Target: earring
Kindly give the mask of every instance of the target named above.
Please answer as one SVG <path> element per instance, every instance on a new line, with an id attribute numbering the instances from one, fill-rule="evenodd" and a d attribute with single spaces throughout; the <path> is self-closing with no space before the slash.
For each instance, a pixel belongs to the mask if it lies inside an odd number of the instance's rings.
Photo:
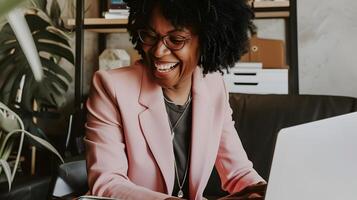
<path id="1" fill-rule="evenodd" d="M 202 68 L 203 62 L 203 55 L 200 56 L 199 64 Z"/>

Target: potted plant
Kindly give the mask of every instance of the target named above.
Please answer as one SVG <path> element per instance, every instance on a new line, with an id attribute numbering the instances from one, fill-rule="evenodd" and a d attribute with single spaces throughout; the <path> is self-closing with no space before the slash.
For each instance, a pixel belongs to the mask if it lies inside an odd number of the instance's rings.
<path id="1" fill-rule="evenodd" d="M 25 16 L 27 22 L 29 26 L 37 48 L 39 52 L 44 74 L 42 82 L 37 82 L 30 69 L 29 65 L 18 41 L 9 24 L 5 24 L 0 31 L 0 54 L 2 57 L 0 60 L 0 71 L 1 69 L 0 79 L 3 80 L 0 89 L 0 100 L 11 108 L 16 109 L 15 105 L 19 106 L 23 112 L 33 112 L 33 101 L 36 100 L 39 108 L 58 107 L 63 101 L 63 95 L 67 90 L 69 84 L 72 80 L 71 76 L 59 65 L 60 60 L 64 58 L 74 65 L 74 58 L 73 53 L 70 48 L 69 40 L 64 32 L 51 24 L 49 19 L 45 19 L 45 17 L 40 14 L 44 14 L 38 9 L 34 8 L 28 10 Z M 19 92 L 21 92 L 21 102 L 19 98 Z"/>
<path id="2" fill-rule="evenodd" d="M 63 159 L 56 149 L 49 143 L 45 140 L 30 133 L 24 129 L 24 125 L 20 117 L 14 112 L 10 109 L 4 104 L 0 102 L 0 175 L 3 174 L 5 175 L 8 182 L 9 190 L 11 190 L 11 185 L 14 179 L 19 162 L 25 136 L 29 137 L 55 154 L 56 154 L 61 161 L 64 162 Z M 18 147 L 16 153 L 16 160 L 15 160 L 12 172 L 11 173 L 11 168 L 8 159 L 10 155 L 13 151 L 14 146 L 17 141 L 18 135 L 20 136 Z"/>
<path id="3" fill-rule="evenodd" d="M 64 101 L 64 94 L 67 90 L 72 78 L 59 64 L 63 58 L 73 65 L 74 61 L 73 53 L 70 48 L 69 39 L 63 29 L 57 27 L 61 26 L 60 14 L 60 10 L 56 0 L 51 1 L 50 12 L 47 12 L 47 1 L 43 0 L 37 0 L 35 5 L 39 7 L 27 9 L 25 16 L 26 20 L 39 53 L 43 72 L 43 76 L 41 82 L 37 82 L 31 70 L 29 62 L 25 55 L 23 47 L 14 33 L 11 27 L 8 23 L 3 26 L 0 31 L 0 134 L 0 175 L 6 175 L 10 188 L 16 172 L 25 136 L 27 136 L 56 154 L 63 161 L 60 155 L 50 143 L 37 136 L 47 137 L 37 130 L 34 134 L 27 132 L 29 125 L 35 126 L 32 119 L 41 117 L 42 113 L 50 113 L 58 108 Z M 10 154 L 14 152 L 14 148 L 17 141 L 19 141 L 19 145 L 16 153 L 16 157 L 12 173 L 8 161 Z M 28 124 L 24 125 L 24 119 Z"/>

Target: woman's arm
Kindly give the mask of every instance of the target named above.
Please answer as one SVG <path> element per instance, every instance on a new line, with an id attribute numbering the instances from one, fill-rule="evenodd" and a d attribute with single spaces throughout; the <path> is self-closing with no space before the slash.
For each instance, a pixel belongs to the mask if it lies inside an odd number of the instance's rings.
<path id="1" fill-rule="evenodd" d="M 167 194 L 159 193 L 137 185 L 130 181 L 127 175 L 128 169 L 128 162 L 125 145 L 125 139 L 123 133 L 123 125 L 121 121 L 121 117 L 120 110 L 115 102 L 117 101 L 112 85 L 116 83 L 111 80 L 108 72 L 102 71 L 94 74 L 90 96 L 87 102 L 87 107 L 88 111 L 86 127 L 86 136 L 85 140 L 86 146 L 86 154 L 88 174 L 88 184 L 92 195 L 103 196 L 125 199 L 164 199 L 169 197 Z"/>
<path id="2" fill-rule="evenodd" d="M 225 116 L 223 124 L 218 153 L 215 165 L 221 179 L 222 184 L 222 188 L 230 193 L 238 192 L 248 186 L 256 184 L 260 182 L 266 182 L 258 174 L 253 168 L 252 162 L 248 159 L 236 130 L 234 126 L 234 121 L 232 121 L 232 110 L 230 107 L 228 98 L 228 94 L 226 91 L 225 110 Z M 222 80 L 224 85 L 223 78 Z"/>

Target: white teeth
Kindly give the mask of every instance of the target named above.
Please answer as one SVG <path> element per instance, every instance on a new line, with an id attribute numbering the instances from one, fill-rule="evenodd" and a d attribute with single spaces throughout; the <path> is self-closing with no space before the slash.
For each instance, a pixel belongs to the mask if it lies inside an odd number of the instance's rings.
<path id="1" fill-rule="evenodd" d="M 165 71 L 165 72 L 170 70 L 174 68 L 174 66 L 178 63 L 169 63 L 165 64 L 155 64 L 155 66 L 157 69 L 157 70 L 161 71 Z"/>

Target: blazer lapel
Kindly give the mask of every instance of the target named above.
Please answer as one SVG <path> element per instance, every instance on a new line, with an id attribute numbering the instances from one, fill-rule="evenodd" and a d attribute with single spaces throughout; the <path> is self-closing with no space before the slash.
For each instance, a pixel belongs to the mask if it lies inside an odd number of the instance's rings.
<path id="1" fill-rule="evenodd" d="M 163 98 L 162 90 L 160 86 L 150 80 L 145 69 L 144 68 L 142 79 L 140 96 L 139 97 L 139 103 L 143 105 L 146 109 L 139 114 L 139 122 L 143 132 L 144 136 L 153 155 L 160 169 L 166 184 L 167 192 L 170 195 L 173 189 L 175 171 L 174 173 L 174 159 L 173 146 L 171 137 L 171 133 L 168 121 L 169 120 L 167 114 Z"/>
<path id="2" fill-rule="evenodd" d="M 208 88 L 204 84 L 203 75 L 200 68 L 197 67 L 194 73 L 193 79 L 192 94 L 193 103 L 192 118 L 193 119 L 192 124 L 191 159 L 190 164 L 190 195 L 191 193 L 190 199 L 197 199 L 197 191 L 202 187 L 201 182 L 202 177 L 207 176 L 207 174 L 204 174 L 205 170 L 205 164 L 208 157 L 211 156 L 208 152 L 208 143 L 210 134 L 211 116 L 212 110 L 210 100 L 208 93 Z"/>

